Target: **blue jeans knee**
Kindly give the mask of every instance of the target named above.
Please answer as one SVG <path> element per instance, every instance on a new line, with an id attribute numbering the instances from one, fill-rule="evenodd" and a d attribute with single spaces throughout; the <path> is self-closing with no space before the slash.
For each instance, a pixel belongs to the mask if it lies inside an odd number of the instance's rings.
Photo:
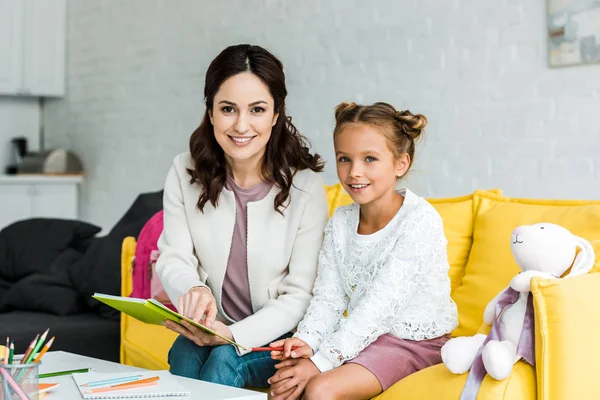
<path id="1" fill-rule="evenodd" d="M 181 335 L 177 337 L 168 353 L 168 362 L 170 367 L 170 371 L 172 374 L 195 379 L 200 379 L 201 372 L 202 368 L 210 354 L 211 348 L 199 346 L 185 337 Z"/>
<path id="2" fill-rule="evenodd" d="M 241 368 L 244 359 L 238 355 L 234 347 L 230 345 L 221 345 L 213 347 L 207 359 L 202 368 L 200 375 L 201 380 L 229 386 L 240 387 L 244 387 L 246 379 Z"/>

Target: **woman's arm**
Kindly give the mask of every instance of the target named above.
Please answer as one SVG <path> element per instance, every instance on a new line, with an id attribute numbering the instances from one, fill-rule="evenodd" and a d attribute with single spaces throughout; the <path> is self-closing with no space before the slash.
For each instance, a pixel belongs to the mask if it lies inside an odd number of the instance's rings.
<path id="1" fill-rule="evenodd" d="M 278 287 L 279 296 L 275 299 L 268 300 L 261 310 L 243 320 L 229 326 L 235 341 L 247 347 L 261 347 L 295 328 L 303 316 L 309 303 L 317 269 L 317 261 L 323 238 L 323 230 L 328 217 L 328 205 L 323 183 L 320 178 L 315 180 L 308 191 L 308 199 L 303 212 L 299 228 L 294 242 L 288 267 L 289 272 Z"/>
<path id="2" fill-rule="evenodd" d="M 163 203 L 164 213 L 164 228 L 158 242 L 158 247 L 160 254 L 156 264 L 156 271 L 163 286 L 172 303 L 177 305 L 179 297 L 185 295 L 194 287 L 206 287 L 205 282 L 201 281 L 198 271 L 198 260 L 194 253 L 194 247 L 184 207 L 180 173 L 185 173 L 185 168 L 180 168 L 181 156 L 177 156 L 167 176 L 164 191 Z"/>
<path id="3" fill-rule="evenodd" d="M 403 320 L 406 309 L 412 306 L 413 300 L 422 286 L 432 279 L 447 279 L 447 263 L 446 267 L 446 276 L 439 276 L 445 272 L 432 271 L 430 261 L 434 261 L 435 253 L 446 250 L 441 218 L 430 212 L 416 216 L 415 222 L 403 230 L 388 260 L 377 273 L 370 287 L 360 303 L 350 311 L 345 323 L 322 342 L 318 352 L 311 359 L 322 372 L 332 369 L 355 357 L 365 348 L 380 336 L 391 331 L 396 324 Z"/>

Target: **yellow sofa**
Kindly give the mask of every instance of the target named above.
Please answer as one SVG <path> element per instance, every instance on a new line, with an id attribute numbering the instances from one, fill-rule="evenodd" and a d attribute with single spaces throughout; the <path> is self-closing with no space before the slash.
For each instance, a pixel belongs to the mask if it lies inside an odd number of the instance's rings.
<path id="1" fill-rule="evenodd" d="M 447 239 L 452 295 L 459 309 L 459 325 L 452 336 L 471 335 L 477 332 L 486 332 L 490 328 L 482 324 L 482 316 L 485 306 L 497 292 L 501 290 L 519 270 L 511 254 L 509 243 L 510 234 L 516 226 L 541 222 L 552 222 L 564 226 L 575 234 L 591 241 L 597 249 L 597 261 L 600 256 L 600 201 L 546 200 L 505 198 L 498 190 L 480 191 L 461 197 L 429 200 L 442 216 Z M 600 329 L 600 304 L 593 293 L 600 290 L 600 274 L 591 273 L 585 276 L 555 281 L 535 279 L 532 284 L 535 311 L 536 369 L 522 362 L 517 363 L 512 375 L 504 381 L 496 381 L 488 376 L 484 380 L 478 396 L 478 400 L 499 399 L 535 399 L 544 400 L 600 398 L 600 380 L 596 378 L 595 361 L 600 359 L 600 344 L 590 337 Z M 164 327 L 147 325 L 122 314 L 121 325 L 121 363 L 152 369 L 167 369 L 167 353 L 176 335 Z M 418 372 L 400 381 L 376 398 L 380 400 L 401 399 L 405 400 L 446 399 L 458 399 L 467 374 L 456 376 L 447 371 L 442 364 Z M 122 295 L 127 296 L 131 291 L 131 262 L 135 248 L 135 238 L 128 238 L 123 242 L 122 265 Z M 351 203 L 339 184 L 326 187 L 331 215 L 337 206 Z M 598 269 L 599 261 L 593 272 Z"/>

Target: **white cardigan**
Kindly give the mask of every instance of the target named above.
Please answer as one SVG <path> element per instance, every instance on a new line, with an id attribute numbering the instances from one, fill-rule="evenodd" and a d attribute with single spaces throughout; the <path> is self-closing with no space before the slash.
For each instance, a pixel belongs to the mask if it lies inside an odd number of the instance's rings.
<path id="1" fill-rule="evenodd" d="M 176 157 L 166 179 L 164 194 L 164 230 L 158 242 L 160 256 L 156 265 L 156 271 L 166 292 L 173 304 L 177 304 L 177 299 L 196 286 L 208 286 L 215 297 L 220 319 L 228 324 L 235 340 L 246 348 L 262 346 L 293 330 L 302 318 L 312 297 L 313 284 L 316 277 L 318 254 L 322 243 L 324 227 L 328 217 L 328 205 L 323 183 L 319 175 L 311 170 L 301 170 L 295 174 L 288 204 L 282 215 L 274 210 L 274 199 L 279 190 L 275 185 L 263 200 L 248 203 L 247 216 L 248 223 L 247 248 L 248 280 L 254 314 L 241 321 L 233 323 L 224 313 L 221 301 L 222 287 L 231 246 L 236 207 L 233 191 L 223 188 L 216 208 L 207 202 L 202 213 L 196 206 L 201 192 L 199 184 L 190 184 L 190 176 L 186 169 L 193 166 L 190 153 L 183 153 Z"/>

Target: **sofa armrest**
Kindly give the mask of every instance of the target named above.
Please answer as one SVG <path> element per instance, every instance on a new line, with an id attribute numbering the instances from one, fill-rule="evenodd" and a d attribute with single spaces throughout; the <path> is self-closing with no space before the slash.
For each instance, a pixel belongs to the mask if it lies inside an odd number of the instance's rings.
<path id="1" fill-rule="evenodd" d="M 136 241 L 135 237 L 130 237 L 125 238 L 122 243 L 121 256 L 121 296 L 129 296 L 132 291 L 132 264 L 135 253 L 136 245 Z"/>
<path id="2" fill-rule="evenodd" d="M 127 237 L 122 241 L 121 254 L 121 296 L 129 296 L 132 291 L 132 263 L 134 258 L 136 246 L 137 243 L 135 237 Z M 123 339 L 124 338 L 128 323 L 128 319 L 126 315 L 122 313 L 121 315 L 120 328 L 120 362 L 124 364 L 126 359 L 125 354 L 125 349 Z"/>
<path id="3" fill-rule="evenodd" d="M 581 276 L 552 280 L 533 278 L 531 286 L 534 300 L 536 355 L 536 368 L 538 392 L 538 400 L 576 399 L 593 398 L 600 395 L 600 381 L 597 370 L 597 363 L 600 358 L 600 343 L 595 336 L 600 330 L 600 274 L 594 273 Z"/>

